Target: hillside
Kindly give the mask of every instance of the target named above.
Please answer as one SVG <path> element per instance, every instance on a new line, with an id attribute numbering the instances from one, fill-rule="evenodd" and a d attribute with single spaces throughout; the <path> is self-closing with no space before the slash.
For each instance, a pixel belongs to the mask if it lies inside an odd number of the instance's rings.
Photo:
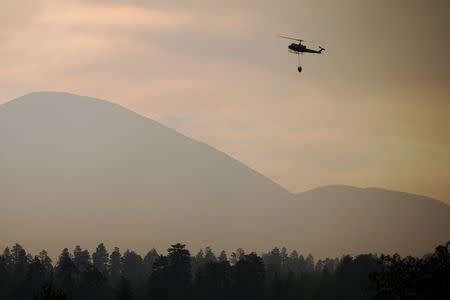
<path id="1" fill-rule="evenodd" d="M 406 255 L 412 254 L 419 255 L 428 252 L 427 248 L 439 242 L 443 243 L 450 238 L 450 207 L 444 203 L 428 197 L 376 188 L 360 188 L 338 185 L 333 185 L 319 188 L 296 195 L 296 199 L 291 210 L 296 212 L 294 219 L 301 219 L 306 229 L 300 231 L 305 238 L 304 243 L 318 249 L 322 245 L 328 245 L 340 253 L 344 253 L 350 249 L 355 253 L 362 253 L 372 251 L 389 253 L 400 252 Z"/>
<path id="2" fill-rule="evenodd" d="M 219 151 L 117 105 L 101 100 L 62 93 L 42 92 L 23 96 L 0 106 L 0 197 L 2 204 L 0 215 L 0 245 L 18 241 L 34 252 L 45 246 L 54 253 L 64 245 L 81 244 L 92 248 L 99 240 L 111 245 L 123 245 L 143 251 L 152 246 L 161 247 L 176 241 L 185 241 L 194 249 L 208 244 L 218 248 L 232 249 L 238 247 L 259 250 L 265 250 L 276 245 L 284 245 L 320 255 L 337 255 L 345 252 L 392 251 L 419 253 L 450 237 L 450 207 L 431 198 L 376 189 L 360 189 L 348 187 L 325 187 L 297 195 L 291 194 L 282 187 L 238 161 Z"/>

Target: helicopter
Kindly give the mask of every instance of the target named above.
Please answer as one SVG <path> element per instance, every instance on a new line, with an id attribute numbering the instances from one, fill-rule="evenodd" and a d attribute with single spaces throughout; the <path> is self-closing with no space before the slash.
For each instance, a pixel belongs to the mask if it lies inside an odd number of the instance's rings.
<path id="1" fill-rule="evenodd" d="M 293 43 L 288 46 L 289 52 L 293 53 L 298 55 L 298 72 L 302 72 L 302 68 L 300 65 L 300 54 L 308 53 L 321 54 L 325 50 L 323 47 L 319 46 L 319 50 L 310 49 L 305 45 L 301 43 L 304 42 L 308 42 L 302 39 L 294 38 L 286 36 L 279 36 L 282 38 L 293 40 L 298 42 L 298 45 L 297 43 Z"/>

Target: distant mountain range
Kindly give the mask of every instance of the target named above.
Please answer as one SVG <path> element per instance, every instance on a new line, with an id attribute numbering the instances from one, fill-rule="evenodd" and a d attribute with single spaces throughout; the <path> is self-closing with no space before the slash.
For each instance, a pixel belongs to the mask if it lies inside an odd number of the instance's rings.
<path id="1" fill-rule="evenodd" d="M 348 186 L 327 186 L 299 194 L 292 194 L 279 185 L 224 153 L 117 105 L 101 100 L 64 93 L 40 92 L 23 96 L 0 106 L 0 246 L 17 241 L 34 252 L 46 246 L 54 254 L 63 246 L 79 244 L 92 248 L 97 242 L 129 247 L 142 252 L 150 247 L 166 248 L 168 244 L 179 241 L 186 242 L 192 250 L 208 245 L 229 250 L 238 247 L 261 251 L 278 245 L 322 256 L 333 256 L 345 253 L 378 252 L 399 252 L 405 254 L 423 254 L 437 244 L 450 239 L 450 206 L 427 197 L 373 188 L 362 189 Z"/>

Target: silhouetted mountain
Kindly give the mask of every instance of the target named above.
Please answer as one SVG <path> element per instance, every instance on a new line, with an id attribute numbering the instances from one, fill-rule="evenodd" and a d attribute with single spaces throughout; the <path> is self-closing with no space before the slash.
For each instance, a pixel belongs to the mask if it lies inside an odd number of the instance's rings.
<path id="1" fill-rule="evenodd" d="M 63 245 L 79 243 L 92 247 L 99 239 L 110 245 L 126 245 L 139 250 L 184 239 L 193 248 L 202 246 L 206 243 L 222 248 L 238 246 L 261 250 L 270 248 L 275 244 L 304 249 L 319 255 L 332 255 L 347 252 L 385 251 L 396 250 L 406 253 L 424 252 L 450 236 L 450 207 L 430 198 L 376 189 L 361 189 L 346 187 L 327 187 L 296 195 L 291 194 L 272 181 L 225 154 L 117 105 L 101 100 L 62 93 L 45 92 L 29 94 L 0 106 L 0 198 L 2 202 L 0 213 L 0 242 L 23 241 L 31 251 L 43 244 L 53 252 Z"/>
<path id="2" fill-rule="evenodd" d="M 301 219 L 304 227 L 300 226 L 298 233 L 301 237 L 298 243 L 308 245 L 314 249 L 318 248 L 325 243 L 332 245 L 341 254 L 350 249 L 353 253 L 373 251 L 388 253 L 399 251 L 405 254 L 423 254 L 426 250 L 426 245 L 436 244 L 447 239 L 450 235 L 450 206 L 444 203 L 428 197 L 376 188 L 361 188 L 339 185 L 330 185 L 305 192 L 296 195 L 296 200 L 289 211 L 295 211 L 295 215 L 290 215 L 294 220 Z"/>

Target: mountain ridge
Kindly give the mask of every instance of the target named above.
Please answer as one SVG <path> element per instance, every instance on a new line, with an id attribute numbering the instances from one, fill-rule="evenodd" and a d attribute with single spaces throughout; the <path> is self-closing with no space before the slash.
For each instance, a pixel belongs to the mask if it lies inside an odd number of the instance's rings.
<path id="1" fill-rule="evenodd" d="M 428 200 L 437 202 L 446 206 L 450 207 L 450 203 L 447 202 L 440 199 L 435 198 L 426 195 L 408 192 L 398 190 L 375 186 L 371 186 L 363 187 L 351 185 L 343 184 L 326 184 L 300 192 L 292 193 L 297 196 L 307 193 L 321 192 L 328 190 L 332 190 L 337 191 L 341 190 L 346 191 L 350 190 L 351 191 L 361 191 L 359 192 L 368 191 L 395 193 L 401 195 L 426 198 Z"/>
<path id="2" fill-rule="evenodd" d="M 0 232 L 0 242 L 29 241 L 31 250 L 40 250 L 38 245 L 49 245 L 53 254 L 60 245 L 82 244 L 92 248 L 100 239 L 107 244 L 130 247 L 137 250 L 159 247 L 178 241 L 188 242 L 194 249 L 207 245 L 229 250 L 241 247 L 246 249 L 266 250 L 277 245 L 300 249 L 321 256 L 331 256 L 344 253 L 385 252 L 421 253 L 450 237 L 450 206 L 432 198 L 378 189 L 366 189 L 336 185 L 322 187 L 301 193 L 291 193 L 275 182 L 219 150 L 183 135 L 157 122 L 118 105 L 99 99 L 58 92 L 36 92 L 17 98 L 0 106 L 0 196 L 3 206 L 0 212 L 0 228 L 8 228 Z"/>
<path id="3" fill-rule="evenodd" d="M 99 103 L 102 105 L 109 105 L 121 110 L 141 119 L 152 122 L 152 125 L 156 126 L 173 134 L 177 135 L 182 138 L 209 148 L 210 149 L 218 152 L 226 156 L 230 159 L 237 163 L 242 164 L 247 168 L 256 174 L 263 177 L 287 192 L 290 192 L 282 186 L 263 174 L 245 164 L 224 152 L 203 142 L 191 138 L 179 132 L 148 117 L 144 116 L 117 103 L 93 97 L 76 95 L 72 93 L 53 91 L 38 91 L 29 93 L 6 102 L 0 105 L 0 110 L 3 106 L 7 108 L 13 106 L 22 102 L 26 102 L 30 100 L 34 102 L 45 102 L 38 105 L 49 105 L 62 104 L 57 102 L 62 102 L 61 98 L 67 102 L 84 100 L 87 102 L 94 102 Z M 59 97 L 56 103 L 54 100 L 49 103 L 48 96 L 55 97 Z"/>
<path id="4" fill-rule="evenodd" d="M 229 155 L 225 152 L 206 143 L 192 138 L 152 119 L 146 116 L 144 116 L 120 104 L 94 97 L 74 94 L 73 93 L 54 91 L 38 91 L 29 93 L 6 102 L 0 105 L 0 109 L 3 106 L 13 105 L 17 102 L 24 101 L 37 95 L 41 95 L 45 96 L 49 95 L 62 96 L 68 96 L 79 102 L 80 98 L 101 103 L 107 105 L 111 105 L 128 112 L 137 117 L 150 121 L 155 125 L 179 135 L 181 137 L 195 142 L 208 147 L 225 155 L 231 159 L 246 166 L 246 167 L 269 180 L 294 196 L 319 190 L 330 189 L 334 188 L 339 189 L 366 190 L 376 190 L 399 193 L 410 194 L 408 195 L 428 197 L 431 200 L 437 201 L 450 206 L 450 204 L 442 200 L 425 195 L 407 192 L 376 186 L 361 187 L 347 184 L 327 184 L 318 186 L 304 191 L 296 192 L 290 191 L 277 182 L 242 162 Z M 34 99 L 31 101 L 39 102 Z"/>

